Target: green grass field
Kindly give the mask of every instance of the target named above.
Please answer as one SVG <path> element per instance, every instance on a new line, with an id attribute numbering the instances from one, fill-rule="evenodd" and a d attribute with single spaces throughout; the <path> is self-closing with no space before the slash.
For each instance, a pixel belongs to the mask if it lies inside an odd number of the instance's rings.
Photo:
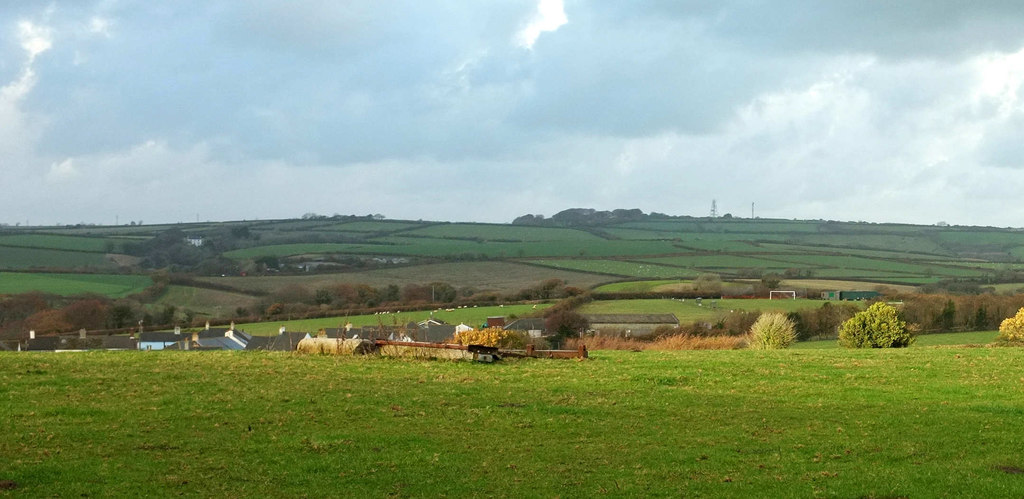
<path id="1" fill-rule="evenodd" d="M 649 280 L 647 281 L 631 281 L 611 283 L 599 286 L 593 289 L 594 292 L 603 292 L 607 293 L 618 292 L 650 292 L 655 290 L 655 288 L 673 285 L 688 286 L 692 288 L 692 281 L 688 280 Z"/>
<path id="2" fill-rule="evenodd" d="M 0 246 L 10 246 L 91 252 L 108 253 L 119 252 L 123 245 L 124 239 L 48 234 L 14 234 L 0 236 Z"/>
<path id="3" fill-rule="evenodd" d="M 998 331 L 979 331 L 973 332 L 940 333 L 919 335 L 915 337 L 915 342 L 908 348 L 937 347 L 960 346 L 978 346 L 991 344 L 998 335 Z M 797 342 L 792 348 L 801 350 L 808 349 L 812 350 L 827 349 L 843 349 L 836 340 L 811 340 L 813 341 Z"/>
<path id="4" fill-rule="evenodd" d="M 591 497 L 595 496 L 832 497 L 1016 497 L 1022 493 L 1024 392 L 1020 386 L 1020 351 L 1015 349 L 915 348 L 898 350 L 594 352 L 590 361 L 524 360 L 487 365 L 461 362 L 237 352 L 103 352 L 79 354 L 0 353 L 0 409 L 5 417 L 5 431 L 0 433 L 0 477 L 11 496 L 388 496 Z"/>
<path id="5" fill-rule="evenodd" d="M 696 300 L 654 299 L 638 299 L 634 300 L 600 300 L 591 302 L 578 309 L 579 313 L 602 314 L 648 314 L 673 313 L 683 322 L 708 319 L 737 311 L 786 312 L 818 308 L 825 302 L 820 300 L 794 299 L 724 299 L 718 300 L 704 299 L 698 307 Z"/>
<path id="6" fill-rule="evenodd" d="M 625 277 L 656 278 L 689 277 L 696 277 L 698 272 L 688 269 L 647 263 L 613 260 L 571 259 L 573 260 L 534 260 L 529 263 L 555 268 L 621 276 Z"/>
<path id="7" fill-rule="evenodd" d="M 36 291 L 66 296 L 76 295 L 86 293 L 94 293 L 113 298 L 118 298 L 139 292 L 153 284 L 152 280 L 149 276 L 131 275 L 67 274 L 39 273 L 22 273 L 0 272 L 0 294 L 15 294 Z"/>
<path id="8" fill-rule="evenodd" d="M 103 269 L 112 269 L 117 266 L 109 261 L 104 254 L 75 251 L 66 251 L 49 249 L 0 246 L 0 269 L 16 270 L 37 268 L 42 269 L 67 269 L 71 270 L 84 268 Z"/>
<path id="9" fill-rule="evenodd" d="M 539 304 L 535 305 L 516 305 L 458 308 L 450 311 L 443 309 L 432 313 L 428 310 L 402 312 L 399 307 L 387 314 L 350 316 L 295 320 L 269 321 L 255 323 L 237 324 L 237 328 L 251 334 L 260 335 L 276 335 L 282 325 L 289 331 L 317 332 L 320 328 L 334 328 L 343 327 L 348 321 L 355 326 L 404 325 L 410 322 L 418 322 L 432 317 L 450 324 L 457 325 L 461 323 L 474 327 L 478 327 L 486 322 L 487 317 L 496 316 L 510 316 L 525 317 L 529 315 L 538 315 L 551 304 Z"/>

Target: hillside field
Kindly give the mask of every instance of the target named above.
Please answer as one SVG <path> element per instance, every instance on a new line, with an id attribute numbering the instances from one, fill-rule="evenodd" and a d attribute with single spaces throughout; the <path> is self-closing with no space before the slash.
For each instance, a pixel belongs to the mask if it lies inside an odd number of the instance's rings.
<path id="1" fill-rule="evenodd" d="M 113 298 L 117 298 L 140 292 L 154 283 L 149 276 L 128 275 L 31 273 L 0 272 L 0 295 L 36 291 L 66 296 L 93 293 Z"/>
<path id="2" fill-rule="evenodd" d="M 0 481 L 12 496 L 406 496 L 591 497 L 595 496 L 838 497 L 1015 497 L 1024 492 L 1024 437 L 1019 428 L 1024 400 L 1020 379 L 1020 351 L 1006 348 L 916 348 L 897 350 L 845 350 L 629 352 L 597 351 L 586 361 L 530 359 L 486 365 L 463 362 L 242 352 L 100 352 L 76 354 L 0 353 L 0 410 L 5 415 L 6 431 L 0 433 Z"/>

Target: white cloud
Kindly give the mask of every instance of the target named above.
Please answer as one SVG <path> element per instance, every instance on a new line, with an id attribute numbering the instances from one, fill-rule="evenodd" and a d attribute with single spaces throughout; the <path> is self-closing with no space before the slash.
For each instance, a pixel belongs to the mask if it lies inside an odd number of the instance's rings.
<path id="1" fill-rule="evenodd" d="M 542 33 L 547 32 L 553 32 L 563 25 L 569 22 L 564 9 L 563 0 L 538 0 L 536 12 L 529 22 L 516 34 L 516 41 L 519 46 L 531 50 Z"/>

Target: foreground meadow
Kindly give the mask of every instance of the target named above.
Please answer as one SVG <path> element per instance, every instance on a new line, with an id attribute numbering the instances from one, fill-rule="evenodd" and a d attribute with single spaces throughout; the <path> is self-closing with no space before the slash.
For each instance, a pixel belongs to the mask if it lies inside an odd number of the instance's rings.
<path id="1" fill-rule="evenodd" d="M 910 497 L 952 495 L 1016 497 L 1024 493 L 1024 377 L 1024 351 L 1016 349 L 931 347 L 899 350 L 710 351 L 644 352 L 595 351 L 589 361 L 509 360 L 493 365 L 460 362 L 237 352 L 105 352 L 62 354 L 0 354 L 0 410 L 6 425 L 0 436 L 0 493 L 33 496 L 125 495 L 302 496 L 541 496 L 648 495 Z"/>

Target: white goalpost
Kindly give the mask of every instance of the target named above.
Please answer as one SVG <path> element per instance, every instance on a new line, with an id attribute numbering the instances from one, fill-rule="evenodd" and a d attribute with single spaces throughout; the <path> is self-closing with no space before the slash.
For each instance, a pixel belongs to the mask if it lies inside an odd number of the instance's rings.
<path id="1" fill-rule="evenodd" d="M 796 299 L 796 291 L 777 291 L 773 290 L 769 292 L 769 299 Z"/>

